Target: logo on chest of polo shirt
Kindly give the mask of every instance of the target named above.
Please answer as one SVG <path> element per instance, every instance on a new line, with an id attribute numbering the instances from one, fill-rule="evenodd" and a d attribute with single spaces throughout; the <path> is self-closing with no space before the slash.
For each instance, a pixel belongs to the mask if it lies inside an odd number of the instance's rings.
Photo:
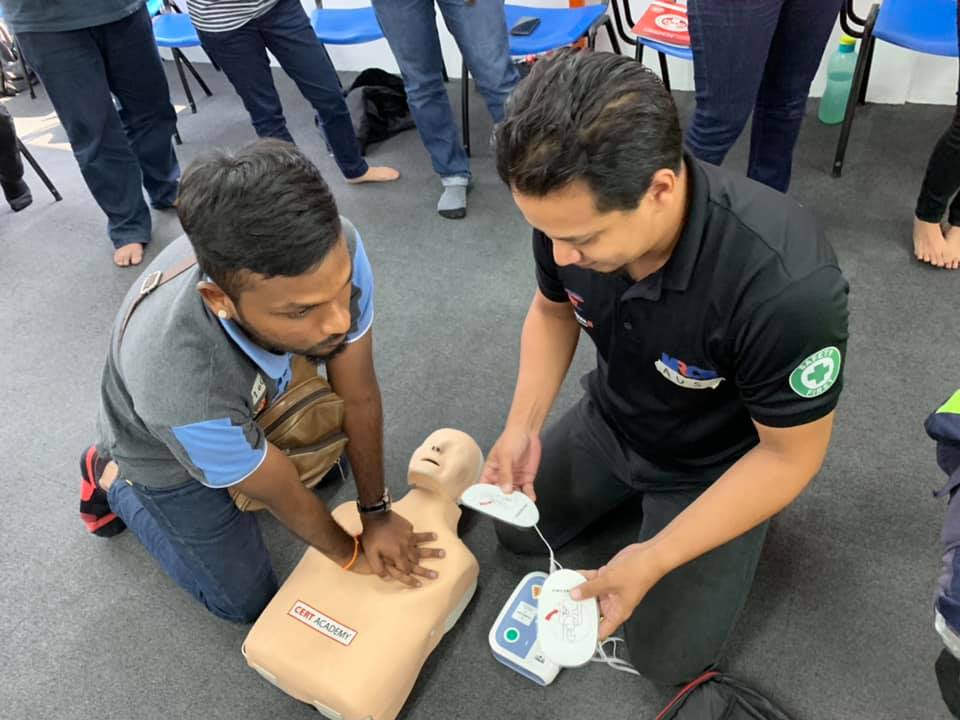
<path id="1" fill-rule="evenodd" d="M 714 371 L 689 365 L 683 361 L 662 353 L 661 357 L 655 362 L 655 366 L 659 373 L 668 380 L 678 386 L 688 389 L 716 389 L 724 379 Z"/>
<path id="2" fill-rule="evenodd" d="M 575 317 L 578 323 L 583 327 L 587 329 L 591 329 L 595 326 L 592 321 L 586 318 L 583 314 L 583 308 L 584 300 L 582 296 L 568 289 L 564 289 L 570 302 L 573 306 L 575 311 Z"/>
<path id="3" fill-rule="evenodd" d="M 256 413 L 261 409 L 260 403 L 266 401 L 266 392 L 267 388 L 263 377 L 258 373 L 255 379 L 251 392 L 251 405 Z"/>

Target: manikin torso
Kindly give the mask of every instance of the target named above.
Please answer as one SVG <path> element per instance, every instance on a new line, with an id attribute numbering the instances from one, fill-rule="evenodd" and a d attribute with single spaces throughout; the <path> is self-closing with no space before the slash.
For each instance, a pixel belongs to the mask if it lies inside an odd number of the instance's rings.
<path id="1" fill-rule="evenodd" d="M 399 713 L 416 680 L 424 661 L 460 616 L 476 589 L 478 562 L 456 535 L 460 510 L 455 501 L 466 488 L 478 480 L 482 464 L 482 453 L 470 436 L 455 430 L 440 430 L 432 434 L 414 453 L 409 466 L 410 491 L 393 505 L 394 511 L 409 520 L 417 532 L 436 532 L 438 539 L 429 545 L 445 549 L 445 558 L 424 560 L 421 564 L 438 572 L 437 579 L 423 581 L 422 587 L 412 590 L 395 581 L 387 582 L 372 574 L 363 556 L 349 573 L 311 547 L 248 634 L 243 650 L 249 664 L 287 693 L 314 706 L 329 717 L 347 720 L 392 720 Z M 335 509 L 334 517 L 350 534 L 360 533 L 361 525 L 355 503 L 347 502 Z"/>

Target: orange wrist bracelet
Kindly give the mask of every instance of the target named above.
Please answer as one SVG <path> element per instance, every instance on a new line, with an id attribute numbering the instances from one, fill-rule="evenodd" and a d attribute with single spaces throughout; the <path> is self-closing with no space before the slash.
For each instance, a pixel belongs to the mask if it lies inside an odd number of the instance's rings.
<path id="1" fill-rule="evenodd" d="M 359 555 L 360 543 L 360 536 L 356 535 L 354 538 L 354 549 L 352 558 L 345 565 L 341 566 L 343 570 L 348 571 L 353 567 L 357 560 Z"/>

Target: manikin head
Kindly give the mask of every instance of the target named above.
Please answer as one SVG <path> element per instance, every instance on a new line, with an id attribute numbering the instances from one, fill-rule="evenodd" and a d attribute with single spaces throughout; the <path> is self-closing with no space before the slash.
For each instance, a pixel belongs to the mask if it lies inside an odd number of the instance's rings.
<path id="1" fill-rule="evenodd" d="M 440 429 L 428 436 L 421 446 L 414 451 L 409 465 L 408 478 L 410 485 L 439 493 L 456 503 L 463 491 L 478 481 L 483 466 L 483 457 L 481 449 L 471 437 L 463 432 L 451 429 Z"/>
<path id="2" fill-rule="evenodd" d="M 331 192 L 316 167 L 294 145 L 276 140 L 260 140 L 234 151 L 217 151 L 193 162 L 183 175 L 177 204 L 180 221 L 191 242 L 204 277 L 197 288 L 210 312 L 239 326 L 251 340 L 272 353 L 292 352 L 318 361 L 341 349 L 351 324 L 352 261 L 342 231 L 338 210 Z"/>
<path id="3" fill-rule="evenodd" d="M 668 252 L 683 226 L 686 202 L 681 133 L 676 107 L 670 94 L 652 72 L 629 58 L 607 53 L 567 51 L 536 61 L 528 77 L 517 86 L 507 103 L 505 120 L 497 126 L 495 136 L 498 173 L 511 189 L 515 202 L 529 223 L 552 239 L 555 262 L 560 266 L 572 265 L 604 273 L 633 270 Z"/>

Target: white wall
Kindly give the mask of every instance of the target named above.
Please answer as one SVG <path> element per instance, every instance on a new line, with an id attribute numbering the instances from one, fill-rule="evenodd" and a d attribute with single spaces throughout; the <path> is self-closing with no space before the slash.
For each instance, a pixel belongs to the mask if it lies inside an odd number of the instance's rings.
<path id="1" fill-rule="evenodd" d="M 868 99 L 873 102 L 890 103 L 918 102 L 954 105 L 956 101 L 958 77 L 958 59 L 920 55 L 879 41 L 876 50 Z M 340 70 L 359 70 L 375 66 L 396 73 L 398 68 L 385 40 L 355 46 L 327 46 L 335 66 Z M 459 78 L 461 59 L 455 43 L 446 29 L 438 12 L 437 19 L 445 61 L 451 76 Z M 670 57 L 668 61 L 673 87 L 679 90 L 693 90 L 692 63 Z M 837 45 L 840 34 L 839 23 L 831 37 L 823 61 L 812 86 L 812 94 L 817 97 L 822 93 L 825 82 L 825 69 L 827 57 Z M 367 0 L 324 0 L 325 8 L 357 7 L 369 4 Z M 523 4 L 544 7 L 566 7 L 567 0 L 523 0 Z M 634 16 L 638 18 L 650 0 L 633 0 Z M 598 38 L 598 49 L 609 50 L 610 46 L 605 30 L 601 29 Z M 857 12 L 864 16 L 873 0 L 856 0 Z M 658 66 L 652 53 L 648 50 L 645 58 L 656 71 Z M 315 8 L 314 0 L 301 0 L 308 13 Z M 206 58 L 194 50 L 187 54 L 192 58 L 202 61 Z M 622 53 L 632 50 L 621 43 Z"/>

